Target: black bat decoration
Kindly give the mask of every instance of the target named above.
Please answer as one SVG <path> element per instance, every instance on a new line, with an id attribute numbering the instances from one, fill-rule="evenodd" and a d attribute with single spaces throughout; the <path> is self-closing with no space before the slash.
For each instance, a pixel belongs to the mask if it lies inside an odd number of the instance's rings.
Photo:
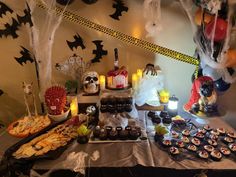
<path id="1" fill-rule="evenodd" d="M 103 45 L 101 43 L 104 41 L 100 40 L 94 40 L 96 41 L 92 41 L 96 46 L 97 49 L 95 50 L 93 50 L 93 54 L 95 54 L 95 56 L 91 61 L 92 63 L 99 62 L 100 62 L 100 58 L 101 59 L 103 55 L 107 55 L 108 51 L 107 53 L 107 50 L 103 50 Z"/>
<path id="2" fill-rule="evenodd" d="M 22 67 L 24 62 L 26 64 L 27 60 L 28 61 L 32 62 L 30 63 L 34 62 L 34 56 L 33 59 L 29 51 L 30 50 L 28 50 L 22 46 L 21 47 L 23 50 L 20 51 L 20 53 L 22 56 L 18 58 L 16 57 L 14 57 L 18 63 L 22 65 Z"/>
<path id="3" fill-rule="evenodd" d="M 3 90 L 0 89 L 0 97 L 3 93 L 4 94 Z"/>
<path id="4" fill-rule="evenodd" d="M 116 11 L 111 15 L 109 16 L 112 18 L 116 20 L 120 20 L 119 17 L 122 16 L 122 12 L 124 11 L 127 12 L 128 10 L 128 6 L 127 8 L 121 0 L 114 0 L 115 2 L 112 7 L 116 9 Z"/>
<path id="5" fill-rule="evenodd" d="M 5 29 L 0 29 L 0 37 L 2 38 L 4 35 L 5 37 L 12 36 L 13 38 L 17 38 L 18 36 L 16 32 L 18 30 L 19 24 L 13 17 L 12 19 L 12 23 L 11 25 L 8 23 L 4 25 L 5 27 Z"/>
<path id="6" fill-rule="evenodd" d="M 13 10 L 7 6 L 7 5 L 2 2 L 0 2 L 0 16 L 1 18 L 4 14 L 5 16 L 7 12 L 13 13 Z"/>
<path id="7" fill-rule="evenodd" d="M 17 19 L 20 25 L 23 24 L 24 24 L 28 23 L 30 26 L 31 28 L 33 25 L 33 23 L 31 19 L 31 11 L 27 3 L 27 7 L 24 11 L 24 16 L 21 16 L 17 15 Z"/>
<path id="8" fill-rule="evenodd" d="M 77 32 L 77 34 L 73 36 L 75 40 L 71 42 L 72 41 L 68 41 L 66 40 L 69 47 L 73 52 L 73 48 L 77 49 L 78 46 L 82 48 L 83 49 L 85 49 L 85 44 L 84 46 L 83 40 L 79 34 Z"/>

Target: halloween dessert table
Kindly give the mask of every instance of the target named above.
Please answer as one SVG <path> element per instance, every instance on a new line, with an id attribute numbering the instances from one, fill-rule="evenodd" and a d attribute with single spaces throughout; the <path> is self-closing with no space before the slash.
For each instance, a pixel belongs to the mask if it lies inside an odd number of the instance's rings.
<path id="1" fill-rule="evenodd" d="M 235 154 L 230 158 L 223 158 L 219 161 L 207 160 L 203 160 L 199 158 L 188 158 L 179 160 L 174 158 L 154 141 L 153 132 L 149 131 L 152 125 L 148 116 L 148 111 L 139 111 L 138 113 L 140 120 L 143 119 L 142 126 L 146 128 L 148 137 L 148 140 L 143 140 L 136 142 L 123 142 L 115 143 L 117 142 L 79 144 L 74 140 L 58 158 L 51 160 L 37 160 L 33 163 L 30 171 L 31 175 L 38 174 L 48 176 L 58 176 L 63 175 L 74 176 L 78 173 L 74 172 L 78 164 L 78 159 L 83 165 L 79 168 L 86 170 L 85 173 L 91 176 L 98 176 L 98 172 L 100 176 L 108 176 L 112 174 L 114 176 L 140 176 L 148 174 L 150 176 L 154 176 L 157 174 L 161 174 L 164 176 L 176 175 L 177 176 L 194 176 L 195 174 L 199 174 L 203 172 L 210 176 L 220 176 L 223 174 L 227 174 L 227 176 L 234 176 L 236 167 L 236 158 Z M 221 127 L 228 131 L 235 131 L 219 117 L 207 118 L 208 126 L 214 129 Z M 0 138 L 2 142 L 7 139 L 8 141 L 1 146 L 1 156 L 3 156 L 4 151 L 19 140 L 5 133 Z M 195 118 L 190 116 L 189 114 L 183 113 L 185 117 L 188 116 L 195 125 L 199 125 Z M 231 153 L 235 153 L 235 151 L 231 151 Z"/>

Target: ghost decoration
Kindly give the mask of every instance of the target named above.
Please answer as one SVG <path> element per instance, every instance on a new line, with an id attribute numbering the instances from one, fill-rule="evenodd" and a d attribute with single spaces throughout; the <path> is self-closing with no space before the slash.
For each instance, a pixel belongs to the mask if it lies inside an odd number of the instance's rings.
<path id="1" fill-rule="evenodd" d="M 88 94 L 95 94 L 99 92 L 99 76 L 97 72 L 93 71 L 88 71 L 84 73 L 82 78 L 83 88 L 84 92 Z"/>
<path id="2" fill-rule="evenodd" d="M 135 91 L 134 96 L 136 105 L 141 106 L 147 104 L 151 106 L 160 106 L 160 102 L 158 94 L 162 89 L 163 91 L 164 85 L 163 76 L 159 67 L 151 64 L 147 64 L 145 69 L 143 73 L 143 76 L 139 82 L 139 83 L 136 90 Z"/>

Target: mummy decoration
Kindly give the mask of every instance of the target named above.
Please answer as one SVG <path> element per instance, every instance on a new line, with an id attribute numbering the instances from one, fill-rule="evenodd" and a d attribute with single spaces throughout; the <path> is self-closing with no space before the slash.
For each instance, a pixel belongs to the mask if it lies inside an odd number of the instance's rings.
<path id="1" fill-rule="evenodd" d="M 161 22 L 161 0 L 145 0 L 144 3 L 144 17 L 145 17 L 147 21 L 146 22 L 145 28 L 147 32 L 148 32 L 147 37 L 153 37 L 158 34 L 157 33 L 161 31 L 162 27 Z"/>
<path id="2" fill-rule="evenodd" d="M 83 86 L 84 92 L 86 92 L 88 94 L 94 94 L 98 92 L 99 90 L 99 76 L 97 72 L 93 71 L 89 71 L 85 73 L 84 74 L 82 78 L 83 78 Z"/>

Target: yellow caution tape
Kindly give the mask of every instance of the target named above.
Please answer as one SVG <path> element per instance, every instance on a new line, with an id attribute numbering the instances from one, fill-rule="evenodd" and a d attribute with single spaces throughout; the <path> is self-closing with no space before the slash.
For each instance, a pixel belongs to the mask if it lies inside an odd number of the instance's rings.
<path id="1" fill-rule="evenodd" d="M 56 7 L 52 10 L 58 15 L 62 15 L 66 19 L 72 22 L 77 23 L 83 26 L 85 26 L 91 29 L 104 33 L 117 39 L 127 43 L 132 44 L 141 48 L 151 51 L 151 52 L 160 54 L 177 60 L 180 61 L 194 65 L 196 65 L 195 76 L 196 77 L 198 73 L 198 69 L 199 63 L 198 59 L 188 55 L 184 54 L 181 53 L 174 50 L 169 49 L 165 47 L 160 46 L 147 41 L 136 38 L 132 36 L 130 36 L 119 31 L 114 30 L 109 28 L 93 22 L 85 18 L 66 10 L 64 11 L 62 8 Z M 49 10 L 49 8 L 47 7 L 39 1 L 37 1 L 38 8 L 39 7 L 43 9 Z"/>

